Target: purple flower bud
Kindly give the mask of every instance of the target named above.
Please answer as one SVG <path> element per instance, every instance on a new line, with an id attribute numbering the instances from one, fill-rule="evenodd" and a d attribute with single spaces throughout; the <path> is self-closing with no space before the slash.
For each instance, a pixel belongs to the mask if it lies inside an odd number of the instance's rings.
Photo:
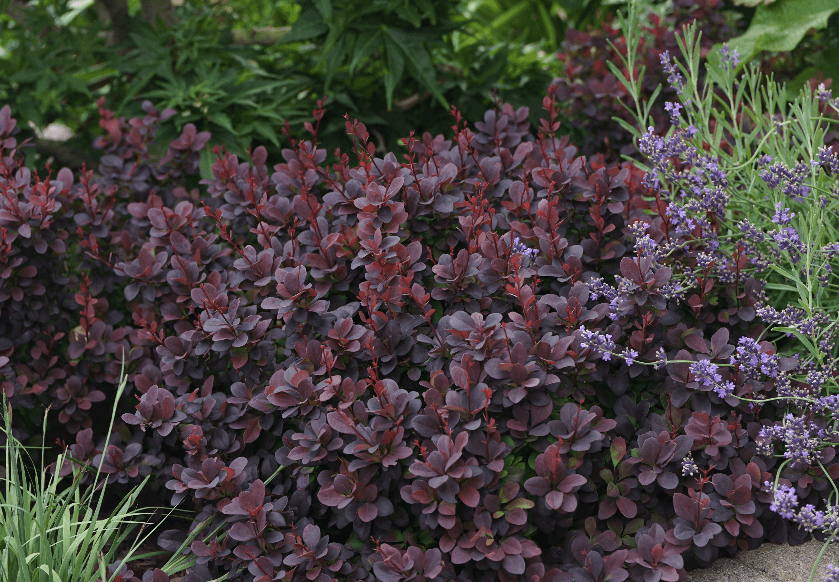
<path id="1" fill-rule="evenodd" d="M 796 214 L 793 212 L 791 213 L 788 208 L 782 208 L 783 206 L 782 201 L 775 204 L 776 212 L 772 218 L 772 222 L 776 224 L 783 225 L 788 225 Z"/>
<path id="2" fill-rule="evenodd" d="M 804 253 L 803 243 L 800 239 L 798 231 L 793 227 L 787 226 L 772 235 L 777 244 L 779 249 L 788 251 L 791 255 L 796 256 L 800 253 Z"/>
<path id="3" fill-rule="evenodd" d="M 793 519 L 794 512 L 798 505 L 798 499 L 794 488 L 780 483 L 777 489 L 773 489 L 773 486 L 768 481 L 763 484 L 771 490 L 774 496 L 772 504 L 770 506 L 770 510 L 777 513 L 786 519 Z"/>
<path id="4" fill-rule="evenodd" d="M 777 378 L 779 373 L 779 359 L 777 355 L 764 353 L 759 343 L 751 338 L 745 337 L 741 337 L 738 342 L 737 353 L 729 358 L 732 365 L 739 364 L 740 368 L 746 375 L 749 380 L 759 380 L 759 373 L 762 373 L 771 378 Z"/>
<path id="5" fill-rule="evenodd" d="M 657 353 L 658 360 L 654 366 L 656 370 L 663 368 L 667 365 L 667 358 L 666 353 L 663 347 L 659 347 Z"/>
<path id="6" fill-rule="evenodd" d="M 694 476 L 699 474 L 699 469 L 695 461 L 689 453 L 682 461 L 682 472 L 684 476 Z"/>
<path id="7" fill-rule="evenodd" d="M 519 237 L 516 237 L 511 248 L 511 252 L 514 254 L 522 254 L 531 259 L 539 253 L 538 249 L 532 249 L 521 243 Z"/>
<path id="8" fill-rule="evenodd" d="M 588 330 L 583 326 L 579 328 L 584 340 L 580 346 L 584 348 L 590 348 L 601 355 L 604 361 L 610 361 L 612 352 L 616 347 L 611 335 L 607 334 L 601 334 Z"/>
<path id="9" fill-rule="evenodd" d="M 725 384 L 716 384 L 714 387 L 714 392 L 721 398 L 725 398 L 733 393 L 736 387 L 734 383 L 728 380 Z"/>
<path id="10" fill-rule="evenodd" d="M 680 126 L 680 121 L 679 117 L 681 108 L 682 108 L 681 104 L 673 102 L 666 102 L 664 108 L 668 113 L 670 117 L 671 124 L 675 126 Z"/>
<path id="11" fill-rule="evenodd" d="M 689 370 L 696 376 L 696 380 L 706 386 L 711 386 L 722 381 L 722 376 L 717 373 L 718 366 L 710 362 L 710 360 L 702 360 L 692 363 Z"/>
<path id="12" fill-rule="evenodd" d="M 807 416 L 796 417 L 791 414 L 786 414 L 783 423 L 765 427 L 760 430 L 759 437 L 779 440 L 783 442 L 785 446 L 784 457 L 791 460 L 793 468 L 808 466 L 813 463 L 818 454 L 823 436 L 823 431 L 807 420 Z"/>
<path id="13" fill-rule="evenodd" d="M 721 60 L 720 68 L 727 70 L 734 70 L 740 62 L 739 58 L 740 56 L 736 48 L 732 51 L 726 42 L 720 50 Z"/>
<path id="14" fill-rule="evenodd" d="M 824 83 L 820 83 L 817 89 L 816 96 L 821 101 L 828 101 L 832 99 L 832 91 L 826 88 Z"/>
<path id="15" fill-rule="evenodd" d="M 660 56 L 660 61 L 665 73 L 668 73 L 668 82 L 678 95 L 680 95 L 684 88 L 684 80 L 674 63 L 671 62 L 669 51 L 664 51 Z"/>
<path id="16" fill-rule="evenodd" d="M 800 524 L 802 528 L 809 532 L 820 529 L 824 526 L 825 520 L 824 512 L 815 510 L 815 506 L 811 504 L 807 504 L 804 508 L 802 508 L 797 516 L 793 520 Z"/>
<path id="17" fill-rule="evenodd" d="M 819 160 L 819 165 L 826 166 L 834 175 L 839 173 L 839 158 L 832 148 L 827 146 L 822 146 L 819 150 L 818 154 Z"/>

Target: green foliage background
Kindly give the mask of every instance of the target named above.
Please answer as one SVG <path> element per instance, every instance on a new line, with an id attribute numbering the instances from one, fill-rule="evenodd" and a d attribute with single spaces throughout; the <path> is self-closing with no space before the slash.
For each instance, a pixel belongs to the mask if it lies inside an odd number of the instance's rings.
<path id="1" fill-rule="evenodd" d="M 310 119 L 317 98 L 327 96 L 327 112 L 318 138 L 331 155 L 337 146 L 347 152 L 352 144 L 344 133 L 344 113 L 365 122 L 380 150 L 399 151 L 409 131 L 445 133 L 452 123 L 449 107 L 456 106 L 470 122 L 479 119 L 498 97 L 516 106 L 530 106 L 532 121 L 537 123 L 545 87 L 562 72 L 556 54 L 569 27 L 584 29 L 626 5 L 624 0 L 307 0 L 201 2 L 188 0 L 176 8 L 175 25 L 153 27 L 141 18 L 141 0 L 129 0 L 129 30 L 124 41 L 109 43 L 109 26 L 95 0 L 0 0 L 0 103 L 9 103 L 21 126 L 42 128 L 55 121 L 69 126 L 76 136 L 66 147 L 88 152 L 93 138 L 99 134 L 96 100 L 104 95 L 107 107 L 120 116 L 138 116 L 142 100 L 149 99 L 159 108 L 174 107 L 180 114 L 164 124 L 162 138 L 175 137 L 187 122 L 213 133 L 212 146 L 223 143 L 240 157 L 252 146 L 264 144 L 275 157 L 283 145 L 282 127 L 287 120 L 294 138 L 302 138 L 302 122 Z M 745 34 L 733 42 L 744 56 L 764 50 L 777 51 L 808 43 L 817 47 L 793 58 L 800 85 L 815 72 L 833 75 L 839 53 L 839 0 L 779 0 L 755 7 L 729 0 L 725 8 L 740 10 L 752 24 Z M 789 23 L 789 13 L 795 14 L 796 37 L 774 34 Z M 274 41 L 256 45 L 241 42 L 265 34 Z M 638 4 L 659 8 L 663 0 L 644 0 Z M 585 120 L 564 120 L 566 132 Z M 820 30 L 816 37 L 803 34 L 812 26 Z"/>
<path id="2" fill-rule="evenodd" d="M 512 104 L 531 106 L 535 121 L 545 88 L 559 71 L 555 55 L 567 27 L 592 23 L 622 2 L 607 5 L 601 0 L 464 0 L 454 3 L 441 0 L 321 0 L 268 3 L 241 0 L 211 4 L 188 1 L 176 9 L 177 21 L 172 28 L 154 28 L 140 18 L 140 0 L 130 2 L 130 27 L 127 40 L 109 47 L 107 24 L 102 23 L 92 0 L 34 0 L 24 7 L 25 22 L 16 22 L 3 7 L 12 0 L 0 0 L 0 102 L 10 103 L 22 126 L 32 123 L 41 129 L 53 121 L 65 124 L 77 134 L 77 147 L 87 148 L 98 131 L 95 100 L 102 95 L 116 115 L 137 115 L 143 98 L 152 100 L 158 108 L 173 107 L 180 113 L 163 130 L 174 135 L 188 122 L 213 133 L 213 143 L 225 142 L 239 156 L 258 142 L 279 150 L 283 123 L 288 120 L 294 134 L 309 117 L 318 97 L 327 96 L 327 114 L 321 129 L 321 142 L 329 148 L 350 146 L 343 128 L 344 112 L 365 122 L 381 148 L 397 149 L 409 130 L 443 132 L 452 124 L 449 108 L 452 104 L 474 120 L 493 104 L 493 90 Z M 265 45 L 244 45 L 233 41 L 267 26 L 292 28 L 277 42 Z"/>

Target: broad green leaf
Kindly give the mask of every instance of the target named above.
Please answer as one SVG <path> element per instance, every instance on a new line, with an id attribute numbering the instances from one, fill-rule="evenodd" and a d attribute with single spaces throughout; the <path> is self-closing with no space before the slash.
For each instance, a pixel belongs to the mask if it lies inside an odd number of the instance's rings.
<path id="1" fill-rule="evenodd" d="M 25 83 L 40 80 L 44 77 L 44 71 L 34 70 L 22 70 L 9 77 L 9 81 L 13 83 Z"/>
<path id="2" fill-rule="evenodd" d="M 546 6 L 539 2 L 536 6 L 543 25 L 542 27 L 544 31 L 548 36 L 548 41 L 550 42 L 550 46 L 557 46 L 558 42 L 556 28 Z"/>
<path id="3" fill-rule="evenodd" d="M 778 0 L 770 5 L 758 6 L 747 31 L 742 35 L 728 41 L 729 46 L 738 50 L 743 61 L 747 61 L 761 51 L 777 52 L 792 51 L 804 37 L 811 28 L 822 29 L 826 27 L 829 17 L 839 9 L 839 3 L 835 0 Z"/>
<path id="4" fill-rule="evenodd" d="M 286 44 L 317 37 L 327 33 L 329 29 L 320 14 L 317 10 L 307 10 L 302 13 L 289 32 L 282 37 L 278 44 Z"/>
<path id="5" fill-rule="evenodd" d="M 39 566 L 40 570 L 47 574 L 47 576 L 51 576 L 51 580 L 54 582 L 64 582 L 55 570 L 54 570 L 47 565 L 43 564 Z"/>
<path id="6" fill-rule="evenodd" d="M 610 454 L 613 466 L 617 466 L 620 461 L 626 453 L 626 445 L 625 440 L 621 437 L 617 437 L 613 442 L 610 448 Z"/>
<path id="7" fill-rule="evenodd" d="M 86 83 L 94 83 L 102 79 L 109 77 L 117 76 L 119 74 L 119 70 L 115 68 L 105 67 L 101 65 L 97 65 L 86 70 L 81 71 L 77 71 L 72 74 L 73 78 Z"/>
<path id="8" fill-rule="evenodd" d="M 809 337 L 805 336 L 798 330 L 794 328 L 782 327 L 774 327 L 773 331 L 781 333 L 790 333 L 794 335 L 807 349 L 811 353 L 816 353 L 818 349 Z"/>
<path id="9" fill-rule="evenodd" d="M 799 72 L 793 80 L 788 83 L 788 90 L 793 95 L 797 95 L 811 78 L 821 76 L 825 78 L 839 79 L 839 49 L 835 48 L 825 48 L 813 56 L 812 65 Z"/>
<path id="10" fill-rule="evenodd" d="M 509 503 L 506 508 L 507 509 L 521 508 L 522 509 L 529 509 L 535 506 L 535 504 L 532 500 L 521 498 L 516 498 Z"/>

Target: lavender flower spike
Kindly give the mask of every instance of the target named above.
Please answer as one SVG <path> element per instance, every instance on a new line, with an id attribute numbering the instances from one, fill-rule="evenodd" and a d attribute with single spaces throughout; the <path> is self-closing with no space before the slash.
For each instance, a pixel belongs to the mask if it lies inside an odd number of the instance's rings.
<path id="1" fill-rule="evenodd" d="M 772 218 L 772 222 L 776 224 L 783 225 L 788 225 L 795 216 L 796 214 L 792 212 L 787 208 L 783 208 L 782 202 L 775 203 L 775 214 Z"/>
<path id="2" fill-rule="evenodd" d="M 689 370 L 696 376 L 696 380 L 706 386 L 711 386 L 722 381 L 722 376 L 717 373 L 718 366 L 712 363 L 708 360 L 702 360 L 692 363 Z"/>
<path id="3" fill-rule="evenodd" d="M 520 242 L 520 238 L 516 237 L 511 248 L 511 252 L 514 254 L 522 254 L 531 259 L 535 257 L 539 252 L 539 250 L 534 248 L 532 249 Z"/>
<path id="4" fill-rule="evenodd" d="M 665 367 L 667 364 L 667 356 L 665 351 L 661 346 L 656 353 L 658 358 L 656 364 L 654 365 L 654 369 L 658 370 Z"/>
<path id="5" fill-rule="evenodd" d="M 721 60 L 720 68 L 727 70 L 731 70 L 737 67 L 741 61 L 739 59 L 740 55 L 736 48 L 732 51 L 726 42 L 720 50 Z"/>
<path id="6" fill-rule="evenodd" d="M 685 87 L 684 80 L 674 63 L 671 62 L 669 51 L 664 51 L 660 56 L 660 61 L 665 73 L 668 73 L 668 82 L 678 95 L 680 95 Z"/>
<path id="7" fill-rule="evenodd" d="M 778 488 L 774 489 L 771 483 L 767 481 L 763 484 L 772 491 L 774 496 L 773 502 L 770 506 L 770 510 L 777 513 L 786 519 L 792 519 L 794 516 L 794 512 L 798 505 L 798 499 L 794 488 L 783 484 L 779 484 Z"/>
<path id="8" fill-rule="evenodd" d="M 584 341 L 580 343 L 582 348 L 590 348 L 597 352 L 601 353 L 603 361 L 611 361 L 611 354 L 616 347 L 611 335 L 607 334 L 601 334 L 587 330 L 584 326 L 580 326 L 580 332 L 582 333 Z"/>

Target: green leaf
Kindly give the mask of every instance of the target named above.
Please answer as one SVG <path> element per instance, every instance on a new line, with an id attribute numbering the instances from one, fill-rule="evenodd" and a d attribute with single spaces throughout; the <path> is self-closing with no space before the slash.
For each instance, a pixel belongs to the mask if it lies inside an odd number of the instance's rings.
<path id="1" fill-rule="evenodd" d="M 271 126 L 265 123 L 256 123 L 253 128 L 256 132 L 270 141 L 276 147 L 280 147 L 279 137 Z"/>
<path id="2" fill-rule="evenodd" d="M 797 95 L 808 81 L 812 78 L 821 75 L 825 78 L 839 79 L 839 48 L 834 47 L 821 49 L 814 57 L 810 66 L 799 72 L 797 76 L 787 84 L 788 90 L 791 95 Z"/>
<path id="3" fill-rule="evenodd" d="M 361 41 L 356 44 L 356 48 L 349 65 L 349 71 L 350 75 L 354 74 L 356 67 L 373 54 L 378 49 L 381 47 L 382 39 L 381 31 L 377 31 L 376 33 L 367 37 L 366 41 L 362 39 Z"/>
<path id="4" fill-rule="evenodd" d="M 830 16 L 839 9 L 839 3 L 835 0 L 778 0 L 769 6 L 763 5 L 757 8 L 747 31 L 742 35 L 728 41 L 729 46 L 738 50 L 743 61 L 747 61 L 761 51 L 777 52 L 792 51 L 804 37 L 811 28 L 822 29 L 826 27 Z"/>
<path id="5" fill-rule="evenodd" d="M 333 11 L 332 7 L 331 0 L 313 0 L 315 7 L 322 17 L 324 21 L 329 21 L 333 15 Z"/>
<path id="6" fill-rule="evenodd" d="M 237 133 L 234 129 L 231 121 L 228 115 L 222 112 L 214 113 L 210 119 L 211 122 L 222 127 L 226 129 L 232 133 Z"/>
<path id="7" fill-rule="evenodd" d="M 277 44 L 286 44 L 303 40 L 311 39 L 327 33 L 329 29 L 321 15 L 317 10 L 307 10 L 302 13 L 289 32 L 284 35 Z"/>
<path id="8" fill-rule="evenodd" d="M 75 7 L 69 11 L 55 19 L 55 24 L 60 27 L 64 27 L 68 25 L 79 15 L 89 7 L 94 4 L 94 0 L 83 0 L 80 2 L 76 3 Z"/>
<path id="9" fill-rule="evenodd" d="M 800 291 L 795 287 L 787 285 L 776 283 L 767 283 L 766 288 L 777 290 L 788 291 L 797 293 Z"/>
<path id="10" fill-rule="evenodd" d="M 432 322 L 436 325 L 443 316 L 445 311 L 445 305 L 441 301 L 437 300 L 432 300 L 431 302 L 433 307 L 435 308 L 435 312 L 432 316 Z"/>
<path id="11" fill-rule="evenodd" d="M 523 509 L 529 509 L 534 507 L 535 503 L 531 500 L 523 498 L 516 498 L 509 503 L 506 507 L 506 509 L 520 508 Z"/>
<path id="12" fill-rule="evenodd" d="M 389 112 L 392 108 L 393 95 L 396 87 L 402 78 L 404 69 L 404 60 L 402 55 L 402 51 L 393 41 L 390 37 L 386 37 L 385 47 L 387 67 L 387 74 L 384 79 L 386 94 L 386 107 Z"/>
<path id="13" fill-rule="evenodd" d="M 347 545 L 356 551 L 361 551 L 364 545 L 364 544 L 353 532 L 347 542 Z"/>
<path id="14" fill-rule="evenodd" d="M 794 328 L 782 327 L 774 327 L 773 331 L 781 333 L 790 333 L 794 335 L 801 343 L 803 343 L 810 353 L 813 354 L 818 353 L 819 349 L 810 339 L 809 337 L 805 336 L 798 330 Z"/>
<path id="15" fill-rule="evenodd" d="M 200 175 L 203 180 L 210 180 L 214 178 L 212 171 L 213 155 L 210 150 L 212 149 L 208 144 L 205 148 L 201 150 L 200 155 L 199 169 Z"/>
<path id="16" fill-rule="evenodd" d="M 331 49 L 324 56 L 327 68 L 324 85 L 324 91 L 326 92 L 337 68 L 344 59 L 346 52 L 346 45 L 344 37 L 340 37 Z"/>
<path id="17" fill-rule="evenodd" d="M 558 42 L 556 30 L 550 14 L 548 12 L 547 8 L 541 3 L 537 3 L 537 9 L 542 21 L 543 29 L 548 36 L 548 40 L 552 48 L 558 46 Z"/>
<path id="18" fill-rule="evenodd" d="M 438 88 L 436 81 L 436 73 L 428 51 L 422 43 L 411 42 L 410 33 L 398 29 L 388 28 L 383 31 L 402 51 L 415 78 L 422 86 L 432 93 L 439 102 L 448 110 L 449 104 Z"/>
<path id="19" fill-rule="evenodd" d="M 645 522 L 644 519 L 636 518 L 627 524 L 624 529 L 624 534 L 634 535 L 640 528 L 644 526 Z"/>
<path id="20" fill-rule="evenodd" d="M 514 21 L 521 15 L 525 15 L 525 19 L 529 19 L 532 12 L 531 7 L 528 2 L 520 2 L 522 3 L 517 3 L 493 20 L 490 25 L 490 27 L 497 35 L 502 29 L 509 28 Z"/>
<path id="21" fill-rule="evenodd" d="M 610 449 L 610 454 L 613 466 L 617 466 L 620 461 L 626 453 L 627 448 L 625 441 L 622 437 L 618 437 L 613 440 Z"/>

